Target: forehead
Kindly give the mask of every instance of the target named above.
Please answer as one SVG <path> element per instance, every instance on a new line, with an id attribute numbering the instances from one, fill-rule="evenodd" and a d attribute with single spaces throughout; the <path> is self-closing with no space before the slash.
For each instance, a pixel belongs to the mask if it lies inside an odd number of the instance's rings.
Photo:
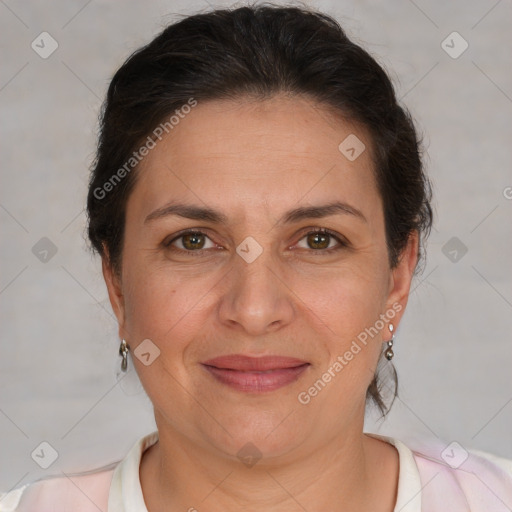
<path id="1" fill-rule="evenodd" d="M 263 203 L 281 205 L 285 208 L 300 202 L 311 203 L 328 200 L 350 200 L 366 205 L 367 213 L 371 216 L 372 204 L 380 203 L 375 183 L 369 133 L 363 126 L 336 116 L 324 106 L 302 97 L 291 97 L 282 95 L 265 100 L 244 99 L 201 102 L 158 142 L 139 166 L 136 185 L 129 200 L 140 216 L 170 200 L 187 198 L 195 202 L 214 203 L 219 207 L 241 209 L 241 205 L 257 207 Z"/>

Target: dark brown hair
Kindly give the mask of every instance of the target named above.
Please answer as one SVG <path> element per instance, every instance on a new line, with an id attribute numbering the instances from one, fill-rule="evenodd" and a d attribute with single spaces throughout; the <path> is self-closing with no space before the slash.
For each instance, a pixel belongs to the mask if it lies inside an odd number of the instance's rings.
<path id="1" fill-rule="evenodd" d="M 193 99 L 198 102 L 219 99 L 238 99 L 245 96 L 263 100 L 279 93 L 306 96 L 335 113 L 364 125 L 371 135 L 377 185 L 383 201 L 386 234 L 390 266 L 395 267 L 411 234 L 415 231 L 420 235 L 420 254 L 423 240 L 428 235 L 432 221 L 430 184 L 424 173 L 420 153 L 420 143 L 411 116 L 405 108 L 399 105 L 391 82 L 384 70 L 366 51 L 349 39 L 337 21 L 324 14 L 305 7 L 285 7 L 264 4 L 231 9 L 221 9 L 189 16 L 167 27 L 147 45 L 134 52 L 116 72 L 110 84 L 102 110 L 97 154 L 92 167 L 87 202 L 89 238 L 93 249 L 106 259 L 113 270 L 120 275 L 126 203 L 136 179 L 136 165 L 126 165 L 145 140 L 154 139 L 153 129 Z M 384 416 L 389 409 L 382 396 L 377 374 L 368 388 L 367 397 L 375 402 Z M 393 369 L 395 388 L 393 399 L 396 394 L 396 374 Z"/>

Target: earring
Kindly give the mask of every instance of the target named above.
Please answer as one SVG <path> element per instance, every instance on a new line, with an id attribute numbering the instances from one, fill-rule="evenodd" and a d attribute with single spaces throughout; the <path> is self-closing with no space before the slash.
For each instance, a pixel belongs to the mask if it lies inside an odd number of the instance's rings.
<path id="1" fill-rule="evenodd" d="M 391 360 L 393 358 L 394 354 L 393 350 L 392 350 L 394 339 L 394 326 L 391 322 L 388 326 L 389 329 L 392 334 L 392 335 L 391 339 L 387 341 L 387 348 L 385 352 L 385 356 L 387 360 Z"/>
<path id="2" fill-rule="evenodd" d="M 121 368 L 122 371 L 125 372 L 127 371 L 127 365 L 128 361 L 127 359 L 128 351 L 130 350 L 130 346 L 128 345 L 124 339 L 121 342 L 119 349 L 119 355 L 122 357 Z"/>

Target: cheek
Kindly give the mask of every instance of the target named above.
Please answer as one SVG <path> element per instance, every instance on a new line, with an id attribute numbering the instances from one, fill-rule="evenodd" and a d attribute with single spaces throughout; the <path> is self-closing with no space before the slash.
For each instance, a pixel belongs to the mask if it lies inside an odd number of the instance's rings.
<path id="1" fill-rule="evenodd" d="M 204 275 L 201 279 L 188 277 L 168 267 L 146 266 L 141 262 L 127 270 L 126 279 L 128 283 L 125 299 L 127 329 L 135 339 L 135 345 L 142 340 L 148 338 L 158 345 L 162 351 L 169 351 L 176 352 L 182 350 L 182 345 L 186 344 L 204 324 L 204 318 L 199 321 L 199 317 L 203 315 L 204 306 L 208 301 L 208 295 L 213 295 L 215 287 L 215 280 L 213 276 Z"/>
<path id="2" fill-rule="evenodd" d="M 353 335 L 373 323 L 383 311 L 387 297 L 387 288 L 389 280 L 389 270 L 377 261 L 373 261 L 373 265 L 352 265 L 336 269 L 323 270 L 316 275 L 312 275 L 307 279 L 303 277 L 295 278 L 292 285 L 294 291 L 308 309 L 327 327 L 332 329 L 331 335 L 339 335 L 340 342 L 347 340 L 349 335 Z"/>
<path id="3" fill-rule="evenodd" d="M 315 337 L 315 344 L 320 355 L 316 371 L 309 384 L 313 386 L 318 378 L 330 382 L 326 391 L 317 403 L 327 402 L 345 407 L 364 401 L 367 387 L 372 379 L 382 348 L 382 340 L 386 337 L 381 316 L 385 311 L 389 270 L 384 266 L 379 266 L 376 261 L 373 267 L 360 267 L 355 265 L 331 275 L 322 287 L 318 280 L 304 282 L 301 287 L 296 283 L 297 295 L 304 298 L 304 312 Z"/>

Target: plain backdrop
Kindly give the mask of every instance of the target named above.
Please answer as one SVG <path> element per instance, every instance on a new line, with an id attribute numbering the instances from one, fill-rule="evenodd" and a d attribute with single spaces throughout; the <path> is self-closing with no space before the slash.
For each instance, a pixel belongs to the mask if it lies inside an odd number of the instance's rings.
<path id="1" fill-rule="evenodd" d="M 0 4 L 0 102 L 2 111 L 0 213 L 1 230 L 0 317 L 1 338 L 0 375 L 0 489 L 6 490 L 44 475 L 94 468 L 122 458 L 137 438 L 155 429 L 151 405 L 132 374 L 118 383 L 119 343 L 98 259 L 88 252 L 84 236 L 88 169 L 94 154 L 99 109 L 110 77 L 132 51 L 147 42 L 178 15 L 212 9 L 206 1 L 107 2 L 102 0 L 45 2 L 2 0 Z M 390 73 L 400 98 L 412 112 L 427 148 L 426 165 L 434 185 L 436 219 L 424 272 L 415 279 L 407 313 L 396 338 L 394 362 L 399 376 L 399 397 L 385 422 L 369 414 L 365 430 L 411 440 L 428 436 L 512 458 L 512 300 L 511 273 L 512 151 L 511 136 L 512 98 L 511 48 L 512 5 L 510 1 L 329 1 L 308 2 L 337 18 L 353 39 L 369 50 Z M 47 441 L 59 456 L 46 471 L 30 455 Z M 41 32 L 47 32 L 59 46 L 50 56 L 42 57 L 55 43 Z M 226 1 L 212 6 L 230 6 Z"/>

